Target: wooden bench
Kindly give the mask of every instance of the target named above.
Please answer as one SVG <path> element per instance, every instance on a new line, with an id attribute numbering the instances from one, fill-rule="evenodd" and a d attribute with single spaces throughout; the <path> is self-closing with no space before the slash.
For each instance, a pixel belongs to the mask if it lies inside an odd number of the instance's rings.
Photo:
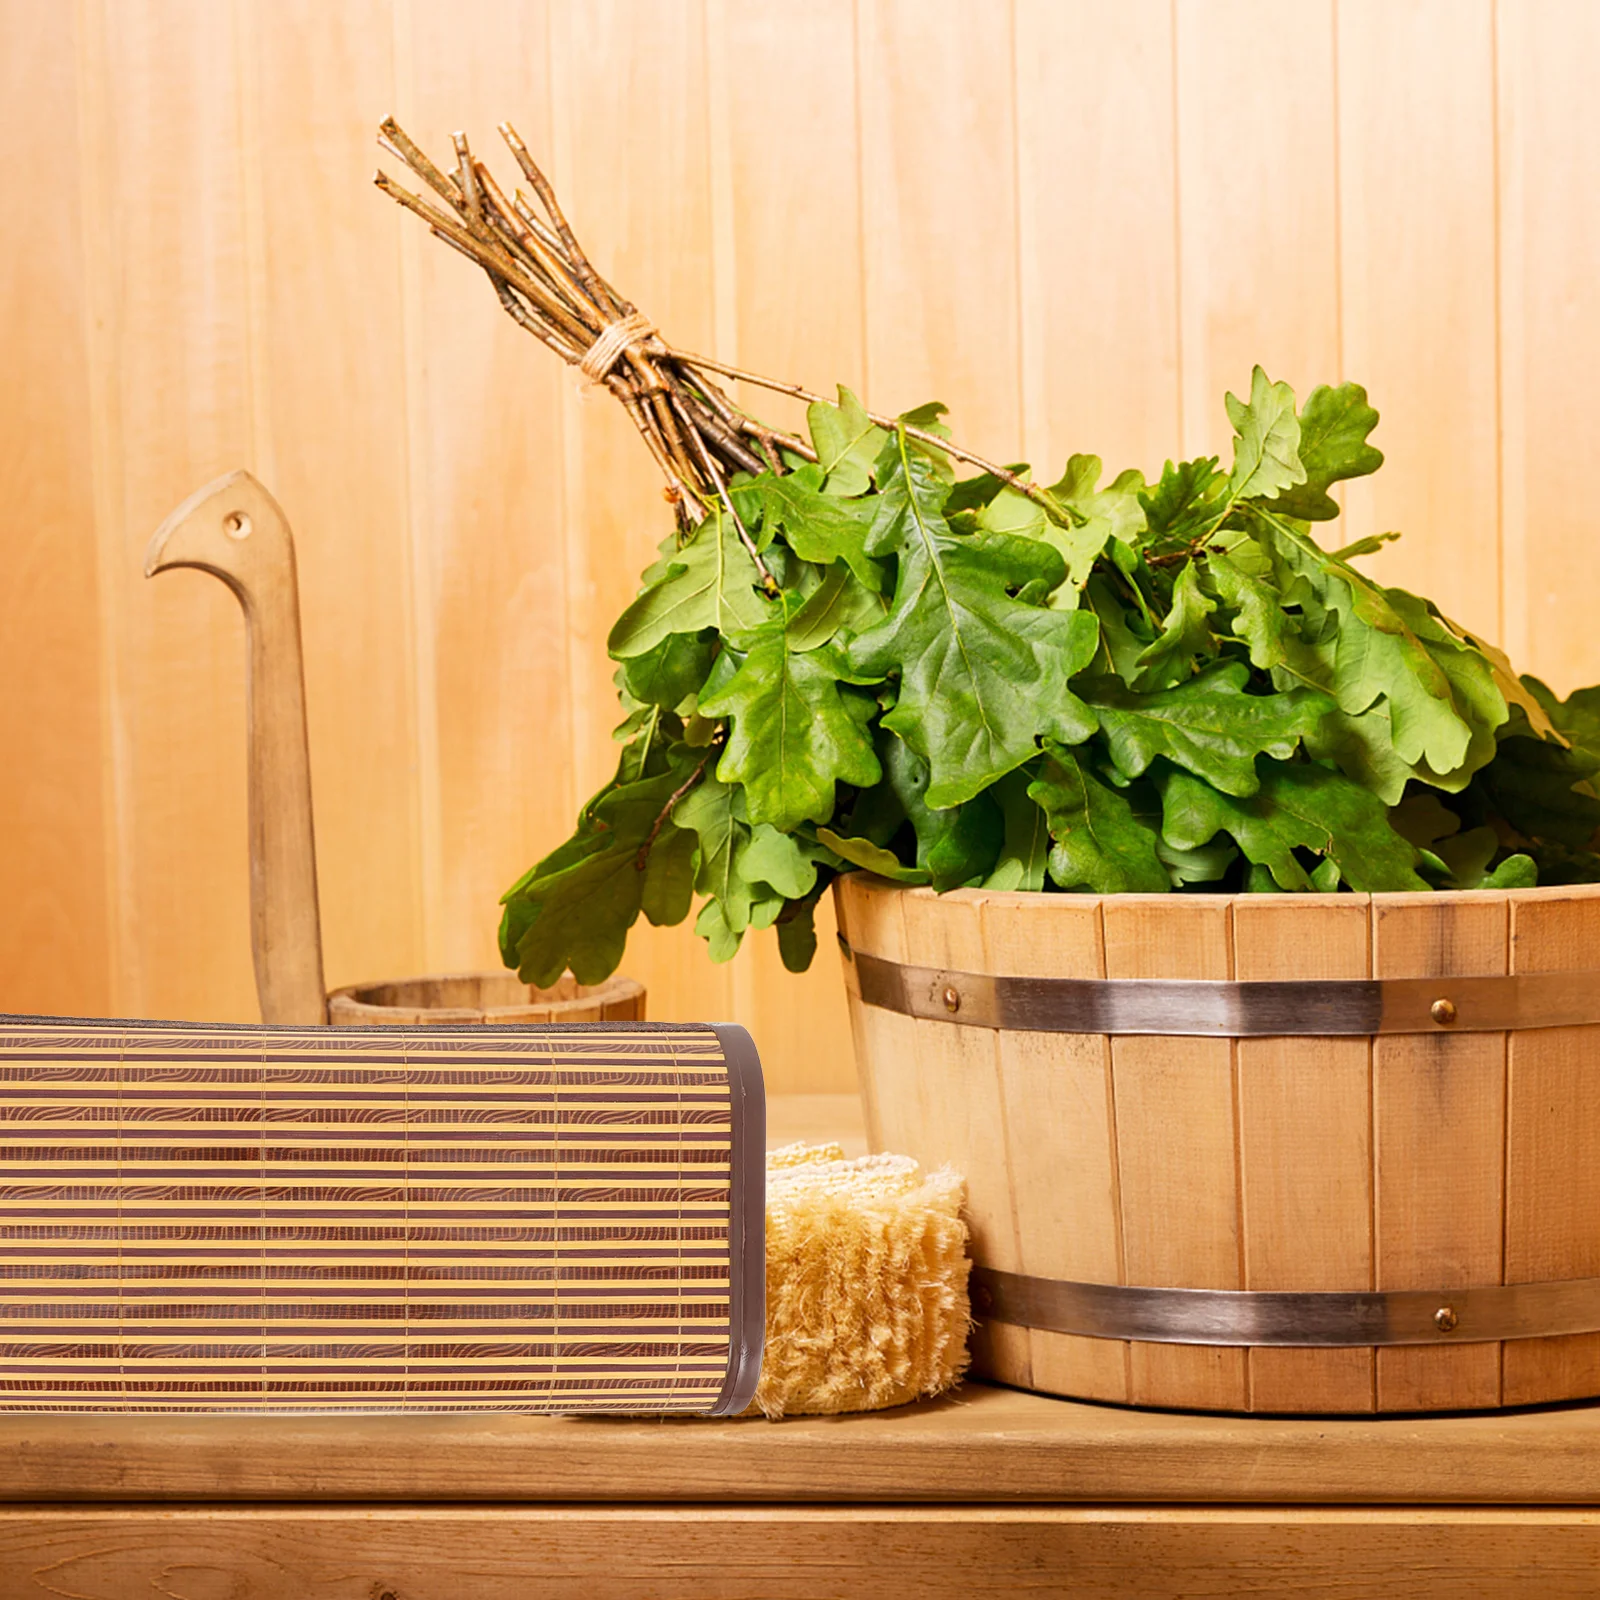
<path id="1" fill-rule="evenodd" d="M 508 1417 L 323 1419 L 45 1416 L 0 1418 L 0 1597 L 76 1596 L 81 1600 L 592 1600 L 644 1596 L 675 1600 L 785 1600 L 792 1596 L 1239 1596 L 1593 1596 L 1600 1591 L 1600 1406 L 1573 1406 L 1523 1413 L 1343 1421 L 1223 1417 L 1126 1411 L 971 1384 L 952 1397 L 886 1414 L 767 1423 Z M 775 1109 L 775 1137 L 818 1136 L 840 1121 L 843 1105 L 817 1097 Z"/>

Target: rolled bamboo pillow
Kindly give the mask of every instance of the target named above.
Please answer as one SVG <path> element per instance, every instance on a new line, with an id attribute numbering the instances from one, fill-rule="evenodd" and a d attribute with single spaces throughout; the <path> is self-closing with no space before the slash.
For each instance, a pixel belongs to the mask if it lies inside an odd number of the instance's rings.
<path id="1" fill-rule="evenodd" d="M 761 1357 L 763 1092 L 750 1036 L 734 1025 L 627 1022 L 522 1026 L 272 1027 L 0 1017 L 0 1411 L 456 1411 L 740 1413 L 749 1403 Z"/>
<path id="2" fill-rule="evenodd" d="M 961 1218 L 964 1181 L 948 1167 L 926 1175 L 912 1158 L 889 1154 L 846 1159 L 840 1146 L 797 1143 L 767 1153 L 767 1326 L 765 1359 L 753 1406 L 768 1418 L 882 1409 L 939 1393 L 958 1382 L 968 1361 L 967 1230 Z"/>

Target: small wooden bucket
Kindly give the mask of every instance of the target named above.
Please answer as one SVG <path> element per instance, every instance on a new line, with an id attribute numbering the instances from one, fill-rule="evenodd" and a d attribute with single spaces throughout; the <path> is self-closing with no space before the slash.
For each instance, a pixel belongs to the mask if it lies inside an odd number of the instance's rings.
<path id="1" fill-rule="evenodd" d="M 955 1167 L 967 1178 L 979 1371 L 1022 1388 L 1134 1404 L 1231 1411 L 1360 1413 L 1488 1408 L 1600 1396 L 1600 885 L 1443 894 L 1089 896 L 905 889 L 856 873 L 835 885 L 855 1043 L 872 1146 Z"/>
<path id="2" fill-rule="evenodd" d="M 335 1025 L 372 1025 L 562 1023 L 641 1021 L 645 1018 L 646 990 L 638 981 L 617 974 L 595 986 L 580 985 L 569 974 L 547 989 L 525 985 L 510 971 L 431 976 L 352 985 L 333 991 L 328 998 L 328 1023 Z"/>

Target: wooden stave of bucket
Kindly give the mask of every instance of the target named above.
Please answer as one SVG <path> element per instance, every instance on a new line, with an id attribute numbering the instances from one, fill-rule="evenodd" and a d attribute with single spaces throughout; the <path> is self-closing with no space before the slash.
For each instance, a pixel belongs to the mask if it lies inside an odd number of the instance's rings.
<path id="1" fill-rule="evenodd" d="M 647 991 L 639 981 L 617 974 L 594 986 L 581 985 L 568 973 L 547 989 L 524 984 L 510 970 L 436 975 L 346 986 L 329 993 L 327 1021 L 335 1026 L 414 1025 L 530 1024 L 644 1021 Z"/>
<path id="2" fill-rule="evenodd" d="M 975 1261 L 992 1268 L 1070 1282 L 1236 1290 L 1433 1290 L 1600 1277 L 1600 1100 L 1589 1080 L 1600 1067 L 1600 1026 L 1499 1033 L 1226 1039 L 1033 1033 L 954 1025 L 863 1005 L 851 960 L 844 967 L 870 1143 L 965 1172 Z M 1099 896 L 912 890 L 853 873 L 834 886 L 841 935 L 854 950 L 910 965 L 1016 976 L 1276 980 L 1449 977 L 1565 971 L 1600 967 L 1600 886 L 1451 894 L 1300 896 Z M 1021 1387 L 1101 1401 L 1222 1411 L 1372 1414 L 1533 1404 L 1600 1395 L 1600 1332 L 1466 1344 L 1300 1348 L 1181 1345 L 1098 1339 L 988 1321 L 975 1334 L 975 1371 Z"/>

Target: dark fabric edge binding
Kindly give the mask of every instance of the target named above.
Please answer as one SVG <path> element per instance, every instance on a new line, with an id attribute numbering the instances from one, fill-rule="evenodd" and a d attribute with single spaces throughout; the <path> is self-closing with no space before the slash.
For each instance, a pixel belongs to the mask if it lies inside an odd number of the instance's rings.
<path id="1" fill-rule="evenodd" d="M 722 1045 L 729 1079 L 731 1116 L 729 1255 L 730 1301 L 730 1341 L 728 1371 L 718 1400 L 704 1415 L 715 1417 L 736 1416 L 750 1406 L 760 1377 L 765 1337 L 765 1176 L 766 1108 L 764 1082 L 758 1052 L 749 1031 L 735 1023 L 710 1024 Z"/>

